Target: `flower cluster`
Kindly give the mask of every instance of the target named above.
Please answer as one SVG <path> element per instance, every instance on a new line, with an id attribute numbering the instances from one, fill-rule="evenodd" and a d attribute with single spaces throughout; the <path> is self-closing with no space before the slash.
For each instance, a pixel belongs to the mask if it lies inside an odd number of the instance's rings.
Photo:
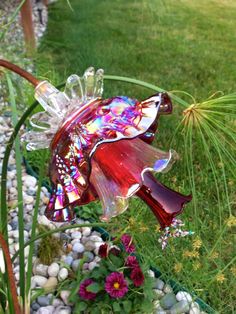
<path id="1" fill-rule="evenodd" d="M 80 310 L 83 305 L 87 311 L 91 311 L 97 306 L 102 307 L 100 306 L 120 307 L 120 311 L 125 308 L 126 312 L 133 311 L 137 305 L 141 303 L 147 296 L 147 292 L 148 290 L 152 291 L 152 283 L 153 279 L 148 276 L 148 273 L 144 266 L 135 255 L 136 249 L 131 236 L 127 234 L 121 236 L 120 241 L 115 239 L 117 245 L 110 243 L 102 243 L 97 251 L 101 259 L 99 266 L 96 267 L 91 271 L 84 272 L 84 274 L 79 276 L 79 280 L 75 285 L 77 291 L 76 293 L 72 291 L 72 295 L 77 296 L 78 300 L 74 300 L 77 306 L 76 310 Z M 150 309 L 153 305 L 150 299 Z M 149 295 L 151 296 L 151 291 Z"/>

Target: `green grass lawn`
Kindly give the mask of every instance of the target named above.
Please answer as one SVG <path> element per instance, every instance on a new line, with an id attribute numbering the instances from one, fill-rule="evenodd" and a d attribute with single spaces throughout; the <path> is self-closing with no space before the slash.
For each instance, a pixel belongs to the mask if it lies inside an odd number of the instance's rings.
<path id="1" fill-rule="evenodd" d="M 132 77 L 155 84 L 167 90 L 185 90 L 194 96 L 197 101 L 203 101 L 219 90 L 228 93 L 235 91 L 236 63 L 236 2 L 221 0 L 196 1 L 184 0 L 179 1 L 169 0 L 164 1 L 154 0 L 125 1 L 71 0 L 72 12 L 66 1 L 61 0 L 50 6 L 48 30 L 42 41 L 36 60 L 38 75 L 42 78 L 47 78 L 56 84 L 65 80 L 67 76 L 73 73 L 82 73 L 89 66 L 105 68 L 105 73 Z M 170 145 L 179 152 L 181 158 L 168 175 L 162 175 L 159 180 L 183 193 L 193 192 L 194 198 L 192 204 L 187 207 L 183 216 L 187 222 L 187 227 L 195 231 L 194 237 L 175 241 L 162 253 L 158 243 L 158 231 L 153 217 L 143 203 L 135 199 L 131 203 L 130 209 L 123 215 L 116 219 L 118 232 L 127 227 L 139 244 L 140 252 L 149 261 L 154 264 L 169 278 L 176 280 L 190 290 L 195 292 L 220 313 L 236 313 L 236 272 L 235 249 L 236 245 L 235 222 L 229 223 L 228 216 L 236 214 L 235 183 L 235 170 L 225 157 L 230 155 L 219 155 L 215 141 L 220 140 L 223 148 L 235 153 L 235 110 L 230 117 L 224 114 L 224 107 L 220 108 L 222 116 L 221 122 L 224 130 L 230 130 L 229 142 L 219 133 L 215 133 L 216 138 L 206 136 L 206 143 L 194 127 L 184 131 L 180 129 L 172 139 L 178 123 L 182 118 L 183 107 L 176 104 L 173 117 L 161 117 L 159 128 L 160 132 L 155 143 L 160 148 L 168 149 Z M 127 95 L 140 99 L 149 95 L 151 91 L 130 85 L 105 81 L 105 96 L 118 95 Z M 191 105 L 192 100 L 183 95 L 177 94 L 188 100 Z M 194 181 L 188 178 L 194 172 Z"/>

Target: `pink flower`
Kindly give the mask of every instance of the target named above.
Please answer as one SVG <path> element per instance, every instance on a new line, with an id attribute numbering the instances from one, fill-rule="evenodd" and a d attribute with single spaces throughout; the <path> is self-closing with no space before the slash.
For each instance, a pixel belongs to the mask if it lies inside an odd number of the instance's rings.
<path id="1" fill-rule="evenodd" d="M 105 289 L 108 294 L 113 298 L 122 298 L 128 291 L 128 285 L 125 279 L 123 274 L 118 272 L 114 272 L 107 276 L 105 284 Z"/>
<path id="2" fill-rule="evenodd" d="M 108 246 L 105 242 L 104 244 L 100 245 L 98 252 L 98 255 L 102 258 L 106 258 L 108 255 Z"/>
<path id="3" fill-rule="evenodd" d="M 142 270 L 141 271 L 140 267 L 137 267 L 133 269 L 131 273 L 130 277 L 133 282 L 133 284 L 137 287 L 141 286 L 143 284 L 144 280 L 144 276 Z"/>
<path id="4" fill-rule="evenodd" d="M 87 287 L 95 282 L 91 279 L 87 279 L 83 281 L 80 286 L 79 290 L 78 294 L 79 292 L 80 297 L 86 300 L 94 300 L 96 297 L 96 293 L 91 292 L 87 290 Z"/>
<path id="5" fill-rule="evenodd" d="M 134 256 L 128 256 L 125 263 L 125 266 L 132 268 L 140 267 L 139 266 L 139 264 L 137 258 Z"/>
<path id="6" fill-rule="evenodd" d="M 131 236 L 127 234 L 123 234 L 125 235 L 122 235 L 121 239 L 122 243 L 124 246 L 126 252 L 129 253 L 134 253 L 135 251 L 135 247 L 132 241 L 133 241 Z"/>

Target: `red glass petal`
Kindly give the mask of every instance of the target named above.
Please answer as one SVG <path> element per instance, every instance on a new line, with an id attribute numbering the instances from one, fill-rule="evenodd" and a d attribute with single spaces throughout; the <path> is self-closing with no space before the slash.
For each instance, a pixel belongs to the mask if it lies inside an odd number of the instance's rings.
<path id="1" fill-rule="evenodd" d="M 135 194 L 138 196 L 149 206 L 159 222 L 162 229 L 170 225 L 174 217 L 178 215 L 182 212 L 184 205 L 190 201 L 191 201 L 192 197 L 191 195 L 186 196 L 173 190 L 158 182 L 155 178 L 150 172 L 146 172 L 143 177 L 143 184 L 140 190 Z"/>

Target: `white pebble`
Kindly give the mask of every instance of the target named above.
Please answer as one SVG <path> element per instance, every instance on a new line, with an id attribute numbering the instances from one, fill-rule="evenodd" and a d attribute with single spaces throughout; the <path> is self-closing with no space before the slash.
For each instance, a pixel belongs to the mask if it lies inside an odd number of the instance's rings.
<path id="1" fill-rule="evenodd" d="M 71 238 L 74 239 L 81 239 L 82 235 L 81 232 L 77 231 L 75 233 L 74 231 L 71 235 Z"/>
<path id="2" fill-rule="evenodd" d="M 34 197 L 29 195 L 26 195 L 25 194 L 24 199 L 25 204 L 32 204 L 34 201 Z"/>
<path id="3" fill-rule="evenodd" d="M 45 215 L 41 215 L 43 216 L 39 216 L 38 219 L 38 223 L 43 225 L 47 226 L 51 223 L 50 222 L 46 217 Z"/>
<path id="4" fill-rule="evenodd" d="M 64 303 L 63 303 L 61 299 L 57 298 L 55 298 L 54 300 L 53 298 L 52 304 L 54 307 L 63 306 Z"/>
<path id="5" fill-rule="evenodd" d="M 36 275 L 32 277 L 33 284 L 33 286 L 35 282 L 36 286 L 43 287 L 46 282 L 47 282 L 47 278 L 44 277 L 39 275 Z"/>
<path id="6" fill-rule="evenodd" d="M 12 236 L 16 239 L 20 238 L 19 237 L 19 230 L 13 230 L 12 232 Z"/>
<path id="7" fill-rule="evenodd" d="M 77 271 L 80 264 L 80 259 L 75 260 L 73 261 L 71 266 L 74 272 L 76 272 Z"/>
<path id="8" fill-rule="evenodd" d="M 82 232 L 83 236 L 87 237 L 88 236 L 91 234 L 91 228 L 87 227 L 82 227 Z"/>
<path id="9" fill-rule="evenodd" d="M 76 243 L 72 246 L 74 247 L 72 248 L 74 252 L 81 253 L 83 253 L 85 249 L 84 245 L 80 243 Z"/>
<path id="10" fill-rule="evenodd" d="M 92 270 L 97 266 L 98 266 L 96 262 L 90 262 L 88 266 L 88 269 L 91 271 Z"/>
<path id="11" fill-rule="evenodd" d="M 172 293 L 173 291 L 172 287 L 168 284 L 165 284 L 164 288 L 163 289 L 164 293 L 169 294 L 167 293 Z"/>
<path id="12" fill-rule="evenodd" d="M 7 226 L 8 232 L 12 230 L 12 229 L 11 225 L 8 224 Z"/>
<path id="13" fill-rule="evenodd" d="M 49 266 L 47 272 L 48 270 L 48 275 L 51 277 L 56 277 L 58 275 L 60 268 L 58 264 L 54 262 L 55 263 L 53 263 Z"/>
<path id="14" fill-rule="evenodd" d="M 23 177 L 23 181 L 24 181 L 26 186 L 29 187 L 35 187 L 37 183 L 37 179 L 35 177 L 28 175 Z"/>
<path id="15" fill-rule="evenodd" d="M 58 276 L 58 280 L 61 281 L 65 280 L 68 276 L 68 270 L 66 268 L 62 268 L 59 272 Z"/>
<path id="16" fill-rule="evenodd" d="M 60 294 L 60 296 L 63 301 L 66 305 L 70 305 L 68 300 L 70 293 L 70 291 L 68 290 L 62 290 Z"/>
<path id="17" fill-rule="evenodd" d="M 97 242 L 103 242 L 102 238 L 96 235 L 93 235 L 89 237 L 90 241 Z"/>
<path id="18" fill-rule="evenodd" d="M 55 289 L 58 283 L 58 282 L 56 277 L 50 277 L 44 285 L 43 288 L 47 291 L 51 291 Z"/>
<path id="19" fill-rule="evenodd" d="M 192 302 L 190 307 L 189 314 L 200 314 L 201 313 L 200 310 L 199 304 L 196 302 Z"/>
<path id="20" fill-rule="evenodd" d="M 71 313 L 71 309 L 70 307 L 60 306 L 58 307 L 57 307 L 53 313 L 54 314 L 69 314 Z"/>
<path id="21" fill-rule="evenodd" d="M 3 252 L 1 248 L 0 249 L 0 271 L 3 273 L 5 273 L 5 264 Z"/>
<path id="22" fill-rule="evenodd" d="M 20 279 L 20 273 L 18 271 L 16 274 L 15 272 L 15 277 L 16 281 L 19 281 Z"/>
<path id="23" fill-rule="evenodd" d="M 40 314 L 52 314 L 54 311 L 54 307 L 52 305 L 48 305 L 50 306 L 42 307 L 35 313 Z"/>
<path id="24" fill-rule="evenodd" d="M 147 273 L 148 276 L 152 278 L 155 278 L 155 274 L 152 270 L 148 270 Z"/>
<path id="25" fill-rule="evenodd" d="M 33 269 L 33 273 L 36 275 L 40 275 L 46 277 L 47 277 L 48 270 L 48 266 L 41 264 L 35 264 Z"/>
<path id="26" fill-rule="evenodd" d="M 176 294 L 176 298 L 178 301 L 185 300 L 189 302 L 189 303 L 192 302 L 192 298 L 190 294 L 184 291 L 180 291 Z"/>

